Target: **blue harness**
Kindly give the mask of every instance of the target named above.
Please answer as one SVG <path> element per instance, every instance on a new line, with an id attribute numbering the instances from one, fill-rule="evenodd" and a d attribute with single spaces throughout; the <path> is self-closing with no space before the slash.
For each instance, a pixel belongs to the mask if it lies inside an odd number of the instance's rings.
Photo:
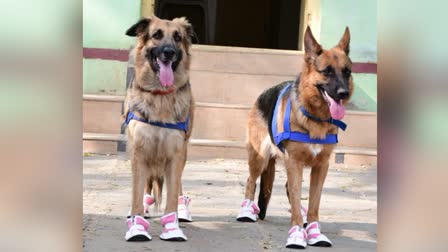
<path id="1" fill-rule="evenodd" d="M 301 132 L 295 131 L 291 131 L 290 126 L 291 101 L 289 96 L 286 104 L 286 108 L 284 117 L 284 121 L 283 125 L 284 131 L 278 134 L 276 119 L 278 114 L 279 106 L 283 96 L 286 92 L 290 90 L 292 84 L 288 84 L 281 92 L 277 100 L 272 120 L 272 133 L 275 145 L 284 153 L 284 148 L 282 145 L 282 141 L 286 140 L 300 142 L 316 144 L 334 144 L 338 143 L 338 139 L 337 134 L 327 134 L 324 139 L 315 138 L 311 138 L 309 134 Z M 305 108 L 301 105 L 300 109 L 303 114 L 307 117 L 315 121 L 322 122 L 327 122 L 335 125 L 345 131 L 347 125 L 342 121 L 331 118 L 324 120 L 315 117 L 308 113 Z"/>
<path id="2" fill-rule="evenodd" d="M 186 121 L 173 124 L 174 123 L 165 123 L 156 121 L 152 121 L 136 116 L 133 112 L 129 111 L 126 119 L 125 124 L 128 125 L 131 120 L 135 120 L 152 125 L 159 127 L 171 129 L 174 129 L 186 132 L 188 131 L 189 121 L 190 119 L 188 114 Z"/>

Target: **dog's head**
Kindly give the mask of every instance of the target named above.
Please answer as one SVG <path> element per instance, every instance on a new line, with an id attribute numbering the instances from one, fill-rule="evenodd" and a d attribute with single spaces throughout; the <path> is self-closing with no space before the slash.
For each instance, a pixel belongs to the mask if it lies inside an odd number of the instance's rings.
<path id="1" fill-rule="evenodd" d="M 149 90 L 163 87 L 168 88 L 174 86 L 182 86 L 188 81 L 189 59 L 189 50 L 191 46 L 191 41 L 194 34 L 191 24 L 183 17 L 170 20 L 163 20 L 153 16 L 151 17 L 142 19 L 132 26 L 126 31 L 126 35 L 138 38 L 137 44 L 135 48 L 135 57 L 136 83 L 142 87 Z"/>
<path id="2" fill-rule="evenodd" d="M 310 76 L 307 91 L 308 95 L 314 97 L 312 101 L 316 107 L 327 106 L 331 116 L 336 119 L 342 119 L 345 114 L 345 105 L 351 96 L 353 91 L 353 84 L 351 72 L 352 64 L 349 55 L 350 32 L 348 26 L 338 44 L 334 47 L 328 50 L 323 49 L 321 45 L 317 43 L 309 27 L 306 30 L 304 38 L 305 54 L 305 62 L 304 73 Z"/>

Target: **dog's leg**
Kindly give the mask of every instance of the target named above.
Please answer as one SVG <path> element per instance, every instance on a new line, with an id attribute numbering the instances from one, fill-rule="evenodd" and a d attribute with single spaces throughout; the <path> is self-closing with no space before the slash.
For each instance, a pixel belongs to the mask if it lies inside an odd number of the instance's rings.
<path id="1" fill-rule="evenodd" d="M 183 192 L 182 183 L 180 179 L 179 186 L 179 191 L 178 204 L 178 218 L 180 222 L 192 222 L 192 218 L 191 213 L 189 207 L 190 201 L 191 203 L 191 198 L 183 195 Z M 182 174 L 184 168 L 186 163 L 187 153 L 186 148 L 182 156 L 182 160 L 180 162 L 179 160 L 179 165 L 180 173 Z"/>
<path id="2" fill-rule="evenodd" d="M 269 202 L 271 197 L 274 179 L 275 179 L 275 162 L 276 162 L 274 158 L 271 158 L 268 162 L 266 169 L 262 172 L 260 182 L 260 190 L 258 200 L 258 205 L 260 209 L 259 218 L 262 220 L 264 220 Z"/>
<path id="3" fill-rule="evenodd" d="M 285 157 L 285 163 L 287 174 L 287 191 L 289 194 L 289 201 L 291 205 L 291 222 L 292 226 L 288 232 L 288 237 L 286 245 L 287 248 L 297 248 L 304 249 L 307 244 L 307 234 L 303 226 L 303 220 L 301 210 L 301 198 L 302 180 L 304 164 L 302 161 L 294 159 L 293 157 Z"/>
<path id="4" fill-rule="evenodd" d="M 252 201 L 254 200 L 256 187 L 256 182 L 257 180 L 260 176 L 265 167 L 264 167 L 267 162 L 265 159 L 255 152 L 250 150 L 249 155 L 249 162 L 248 160 L 249 168 L 249 176 L 246 183 L 245 199 L 249 199 Z"/>
<path id="5" fill-rule="evenodd" d="M 143 216 L 144 212 L 144 208 L 142 203 L 144 194 L 145 184 L 147 181 L 147 166 L 143 159 L 142 161 L 137 155 L 132 158 L 132 183 L 133 181 L 132 190 L 132 201 L 131 216 L 138 215 Z"/>
<path id="6" fill-rule="evenodd" d="M 325 162 L 319 163 L 312 167 L 310 178 L 309 204 L 309 207 L 307 216 L 310 223 L 319 221 L 319 211 L 321 196 L 322 191 L 324 182 L 328 172 L 329 164 L 328 160 Z"/>
<path id="7" fill-rule="evenodd" d="M 179 192 L 180 183 L 181 177 L 181 173 L 178 172 L 178 160 L 174 159 L 173 159 L 166 172 L 166 180 L 167 198 L 166 203 L 165 214 L 173 212 L 177 212 L 177 204 Z"/>
<path id="8" fill-rule="evenodd" d="M 160 218 L 162 226 L 165 228 L 160 236 L 161 240 L 167 240 L 186 241 L 187 239 L 183 232 L 180 228 L 178 222 L 178 200 L 180 188 L 182 174 L 185 162 L 184 162 L 182 154 L 175 156 L 168 164 L 166 172 L 167 196 L 166 206 L 165 211 L 165 215 Z M 186 145 L 180 150 L 181 151 L 186 151 Z"/>
<path id="9" fill-rule="evenodd" d="M 287 189 L 289 196 L 289 201 L 291 205 L 291 223 L 294 227 L 296 225 L 303 226 L 303 220 L 301 212 L 301 199 L 302 181 L 304 164 L 301 162 L 292 158 L 286 158 L 285 162 L 287 174 Z"/>
<path id="10" fill-rule="evenodd" d="M 145 193 L 147 194 L 151 194 L 153 187 L 153 179 L 152 177 L 148 177 L 146 181 L 145 188 Z"/>
<path id="11" fill-rule="evenodd" d="M 132 203 L 130 217 L 127 221 L 128 229 L 124 238 L 128 241 L 147 241 L 152 239 L 148 232 L 149 228 L 149 223 L 143 218 L 144 212 L 143 199 L 143 195 L 145 188 L 145 184 L 147 181 L 147 168 L 146 164 L 144 160 L 140 159 L 139 155 L 134 155 L 132 159 Z"/>
<path id="12" fill-rule="evenodd" d="M 320 229 L 319 218 L 319 209 L 321 197 L 323 186 L 326 176 L 328 172 L 329 165 L 329 161 L 327 160 L 323 162 L 319 162 L 313 166 L 311 171 L 310 186 L 309 207 L 307 216 L 308 222 L 306 229 L 308 236 L 308 244 L 313 246 L 328 247 L 332 246 L 331 242 L 325 235 L 321 233 Z"/>
<path id="13" fill-rule="evenodd" d="M 256 182 L 258 178 L 266 167 L 268 162 L 267 158 L 260 155 L 254 148 L 250 143 L 247 148 L 249 157 L 248 159 L 249 169 L 249 176 L 246 183 L 245 199 L 242 202 L 240 211 L 237 217 L 237 221 L 246 222 L 254 222 L 257 220 L 257 216 L 260 212 L 258 205 L 254 201 L 256 186 Z"/>
<path id="14" fill-rule="evenodd" d="M 157 200 L 158 199 L 156 194 L 154 193 L 157 193 L 157 181 L 154 180 L 158 179 L 152 176 L 148 176 L 146 180 L 144 192 L 143 202 L 144 210 L 144 217 L 149 219 L 150 215 L 150 206 L 155 203 L 159 203 L 161 202 L 156 202 Z M 156 211 L 158 211 L 158 205 L 156 204 Z"/>

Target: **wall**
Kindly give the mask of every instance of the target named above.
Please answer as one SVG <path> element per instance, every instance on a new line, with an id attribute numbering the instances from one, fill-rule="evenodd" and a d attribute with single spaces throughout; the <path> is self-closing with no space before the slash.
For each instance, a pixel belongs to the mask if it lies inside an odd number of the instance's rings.
<path id="1" fill-rule="evenodd" d="M 345 26 L 349 26 L 351 30 L 351 56 L 354 63 L 377 63 L 377 53 L 376 0 L 308 0 L 306 6 L 313 15 L 311 22 L 316 38 L 327 48 L 335 45 L 343 33 Z M 142 11 L 141 6 L 152 6 L 154 0 L 96 0 L 83 2 L 83 48 L 89 48 L 121 49 L 126 50 L 134 43 L 135 39 L 124 35 L 126 29 L 138 20 L 143 12 L 146 16 L 150 10 Z M 123 61 L 83 58 L 83 93 L 120 95 L 124 94 L 127 63 Z M 377 111 L 377 76 L 375 72 L 371 74 L 361 73 L 354 74 L 356 88 L 352 100 L 356 110 Z"/>
<path id="2" fill-rule="evenodd" d="M 321 44 L 326 48 L 330 48 L 337 44 L 343 33 L 346 26 L 349 26 L 351 34 L 350 55 L 353 62 L 370 63 L 377 63 L 377 8 L 375 0 L 320 0 L 320 5 L 321 27 L 319 36 Z M 358 73 L 353 75 L 355 83 L 355 92 L 352 100 L 359 110 L 377 111 L 377 73 L 371 74 Z"/>
<path id="3" fill-rule="evenodd" d="M 135 39 L 125 35 L 125 31 L 140 18 L 141 0 L 104 0 L 86 1 L 83 1 L 83 48 L 90 48 L 123 49 L 127 50 L 131 45 L 135 43 Z M 97 59 L 89 59 L 83 58 L 83 89 L 84 93 L 108 94 L 124 94 L 126 71 L 127 62 Z"/>

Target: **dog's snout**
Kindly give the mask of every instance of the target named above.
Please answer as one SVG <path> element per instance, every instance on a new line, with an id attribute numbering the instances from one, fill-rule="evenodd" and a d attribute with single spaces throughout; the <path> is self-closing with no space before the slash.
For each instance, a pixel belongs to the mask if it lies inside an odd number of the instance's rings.
<path id="1" fill-rule="evenodd" d="M 342 100 L 348 98 L 349 94 L 349 91 L 347 89 L 343 88 L 338 88 L 337 92 L 338 98 Z"/>
<path id="2" fill-rule="evenodd" d="M 172 59 L 176 53 L 176 50 L 174 48 L 170 47 L 165 47 L 162 52 L 164 57 L 167 59 Z"/>

